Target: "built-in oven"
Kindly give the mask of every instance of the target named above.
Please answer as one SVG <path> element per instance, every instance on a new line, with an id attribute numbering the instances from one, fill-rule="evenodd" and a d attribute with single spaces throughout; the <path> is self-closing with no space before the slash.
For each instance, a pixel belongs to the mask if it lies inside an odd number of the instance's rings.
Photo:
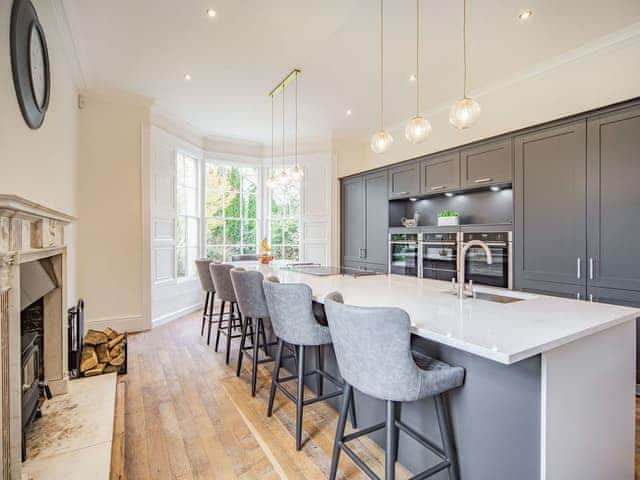
<path id="1" fill-rule="evenodd" d="M 418 233 L 389 233 L 389 273 L 410 276 L 418 276 L 419 265 L 418 260 L 419 245 L 418 238 Z"/>
<path id="2" fill-rule="evenodd" d="M 458 252 L 459 232 L 439 233 L 423 232 L 420 244 L 420 254 L 421 277 L 439 280 L 448 281 L 457 277 L 458 265 Z"/>
<path id="3" fill-rule="evenodd" d="M 467 252 L 465 260 L 465 282 L 472 280 L 474 284 L 479 284 L 512 289 L 513 287 L 512 266 L 512 232 L 492 232 L 472 233 L 468 232 L 463 234 L 463 243 L 473 240 L 480 240 L 487 244 L 492 254 L 492 264 L 487 264 L 486 254 L 481 247 L 473 246 Z"/>

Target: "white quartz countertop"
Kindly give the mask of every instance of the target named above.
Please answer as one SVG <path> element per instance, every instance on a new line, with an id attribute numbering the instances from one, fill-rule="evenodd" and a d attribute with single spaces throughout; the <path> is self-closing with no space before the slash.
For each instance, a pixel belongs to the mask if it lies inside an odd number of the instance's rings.
<path id="1" fill-rule="evenodd" d="M 380 275 L 355 277 L 347 275 L 315 276 L 291 271 L 274 266 L 258 265 L 254 262 L 238 262 L 238 266 L 250 269 L 258 269 L 265 275 L 277 275 L 282 283 L 305 283 L 312 288 L 314 299 L 321 303 L 329 292 L 338 291 L 343 294 L 345 303 L 360 306 L 394 306 L 404 309 L 411 317 L 413 334 L 504 364 L 511 364 L 536 355 L 584 337 L 640 317 L 640 310 L 626 307 L 546 296 L 495 288 L 476 286 L 476 291 L 525 298 L 524 301 L 504 304 L 478 299 L 466 298 L 462 300 L 450 293 L 451 286 L 446 282 L 395 275 Z"/>

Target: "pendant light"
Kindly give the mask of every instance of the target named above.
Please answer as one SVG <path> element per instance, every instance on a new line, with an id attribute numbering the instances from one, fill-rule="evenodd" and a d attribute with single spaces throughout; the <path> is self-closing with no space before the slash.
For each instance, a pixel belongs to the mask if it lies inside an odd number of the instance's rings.
<path id="1" fill-rule="evenodd" d="M 274 99 L 271 95 L 272 119 L 271 117 L 272 122 L 271 143 L 271 169 L 269 177 L 267 181 L 267 188 L 271 189 L 276 185 L 275 178 L 274 152 L 274 126 L 275 122 L 274 113 Z"/>
<path id="2" fill-rule="evenodd" d="M 291 179 L 294 181 L 300 181 L 303 176 L 303 172 L 299 165 L 298 160 L 298 72 L 296 72 L 295 77 L 295 151 L 295 164 L 290 173 Z"/>
<path id="3" fill-rule="evenodd" d="M 467 12 L 467 0 L 463 0 L 463 38 L 464 60 L 464 85 L 463 98 L 457 102 L 452 108 L 450 112 L 449 119 L 450 123 L 460 130 L 468 128 L 474 125 L 477 121 L 481 112 L 480 104 L 467 96 L 467 57 L 466 36 L 467 20 L 466 22 Z"/>
<path id="4" fill-rule="evenodd" d="M 392 136 L 384 130 L 384 47 L 384 0 L 380 0 L 380 5 L 381 8 L 380 13 L 380 66 L 380 130 L 373 135 L 371 139 L 371 148 L 373 152 L 380 154 L 384 153 L 389 149 L 393 142 Z"/>
<path id="5" fill-rule="evenodd" d="M 282 139 L 281 162 L 281 170 L 276 179 L 276 183 L 280 185 L 286 185 L 289 179 L 287 173 L 285 166 L 285 88 L 283 87 L 281 95 L 282 99 Z"/>
<path id="6" fill-rule="evenodd" d="M 422 143 L 430 133 L 432 129 L 430 122 L 420 115 L 420 72 L 419 68 L 420 50 L 420 0 L 416 0 L 416 75 L 416 115 L 411 119 L 408 122 L 405 129 L 405 135 L 408 141 L 414 144 Z"/>

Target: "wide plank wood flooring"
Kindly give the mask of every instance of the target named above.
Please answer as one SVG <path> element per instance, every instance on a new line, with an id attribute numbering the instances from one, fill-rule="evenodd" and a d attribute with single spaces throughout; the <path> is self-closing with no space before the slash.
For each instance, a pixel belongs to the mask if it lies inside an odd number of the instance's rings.
<path id="1" fill-rule="evenodd" d="M 322 402 L 305 408 L 303 450 L 296 453 L 294 444 L 295 424 L 294 404 L 278 393 L 273 418 L 265 417 L 271 365 L 260 367 L 257 397 L 250 396 L 249 375 L 246 367 L 240 379 L 235 376 L 237 339 L 234 343 L 231 364 L 225 366 L 223 348 L 216 354 L 199 335 L 201 315 L 197 313 L 155 328 L 150 331 L 129 336 L 129 374 L 122 379 L 125 383 L 125 475 L 129 480 L 249 479 L 327 479 L 338 413 Z M 384 475 L 384 451 L 364 437 L 350 444 L 380 477 Z M 340 463 L 339 479 L 362 479 L 366 478 L 343 453 Z M 640 442 L 636 439 L 636 472 L 640 471 Z M 397 465 L 397 478 L 406 480 L 411 474 Z M 636 402 L 636 427 L 640 430 L 640 402 Z"/>

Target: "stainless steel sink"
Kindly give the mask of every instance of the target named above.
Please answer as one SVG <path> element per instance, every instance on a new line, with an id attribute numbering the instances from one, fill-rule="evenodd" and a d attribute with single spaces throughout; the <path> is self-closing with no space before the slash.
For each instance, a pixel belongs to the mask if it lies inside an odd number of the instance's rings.
<path id="1" fill-rule="evenodd" d="M 517 302 L 525 300 L 526 299 L 514 297 L 495 294 L 488 293 L 484 292 L 476 292 L 474 298 L 476 299 L 490 301 L 492 302 L 505 304 Z"/>

